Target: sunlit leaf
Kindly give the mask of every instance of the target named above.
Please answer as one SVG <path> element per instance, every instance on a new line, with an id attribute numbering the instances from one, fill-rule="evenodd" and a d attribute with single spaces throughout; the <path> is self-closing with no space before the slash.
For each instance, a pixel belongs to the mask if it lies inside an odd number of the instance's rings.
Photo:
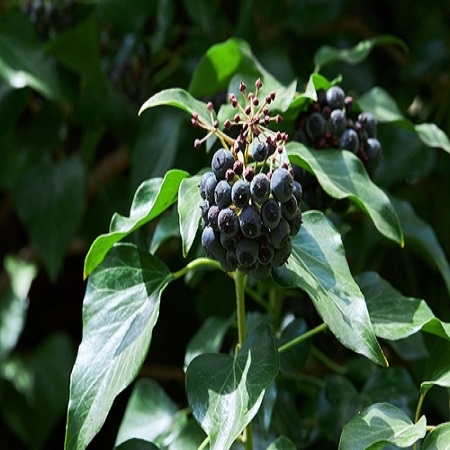
<path id="1" fill-rule="evenodd" d="M 370 179 L 362 163 L 352 152 L 345 150 L 329 150 L 321 152 L 316 151 L 296 142 L 292 142 L 287 145 L 289 157 L 292 162 L 305 168 L 314 174 L 325 191 L 333 197 L 338 199 L 347 198 L 367 214 L 372 220 L 377 229 L 388 238 L 403 245 L 403 236 L 398 217 L 387 195 L 376 185 Z"/>
<path id="2" fill-rule="evenodd" d="M 410 446 L 420 439 L 424 437 L 426 432 L 426 420 L 425 415 L 421 417 L 418 422 L 414 424 L 408 416 L 400 409 L 388 403 L 377 403 L 363 410 L 354 417 L 351 420 L 344 428 L 342 432 L 339 444 L 339 450 L 354 450 L 381 449 L 388 444 L 393 444 L 401 448 L 405 448 Z"/>
<path id="3" fill-rule="evenodd" d="M 450 441 L 450 424 L 449 422 L 441 424 L 431 430 L 422 443 L 421 450 L 448 450 Z"/>
<path id="4" fill-rule="evenodd" d="M 362 293 L 350 273 L 340 235 L 324 215 L 317 211 L 309 211 L 303 215 L 303 224 L 299 234 L 292 239 L 293 248 L 291 256 L 284 267 L 274 270 L 273 275 L 278 283 L 287 287 L 297 287 L 306 291 L 314 304 L 319 314 L 327 324 L 330 330 L 344 346 L 356 352 L 364 355 L 378 364 L 387 365 L 385 357 L 376 338 Z"/>
<path id="5" fill-rule="evenodd" d="M 188 367 L 186 374 L 186 388 L 190 407 L 194 416 L 210 438 L 210 450 L 228 450 L 239 435 L 256 414 L 261 404 L 265 391 L 277 374 L 279 367 L 279 356 L 272 334 L 268 325 L 262 324 L 252 331 L 234 357 L 226 354 L 203 354 L 194 359 Z"/>
<path id="6" fill-rule="evenodd" d="M 172 278 L 166 266 L 147 251 L 143 251 L 131 244 L 116 244 L 89 278 L 83 305 L 83 335 L 74 367 L 72 372 L 65 445 L 65 450 L 84 450 L 103 424 L 116 396 L 129 385 L 137 374 L 146 355 L 150 344 L 153 328 L 158 318 L 161 293 Z"/>
<path id="7" fill-rule="evenodd" d="M 441 148 L 450 154 L 450 141 L 447 135 L 436 125 L 432 123 L 422 123 L 424 124 L 415 125 L 415 130 L 418 136 L 422 142 L 431 147 Z"/>
<path id="8" fill-rule="evenodd" d="M 84 276 L 85 278 L 97 267 L 114 244 L 140 227 L 153 219 L 170 207 L 176 201 L 178 194 L 178 190 L 182 179 L 188 176 L 188 173 L 180 170 L 172 170 L 166 173 L 164 179 L 156 178 L 145 181 L 140 185 L 135 194 L 132 203 L 129 217 L 125 217 L 116 213 L 112 218 L 110 226 L 110 232 L 101 235 L 97 237 L 91 246 L 86 257 L 84 267 Z"/>

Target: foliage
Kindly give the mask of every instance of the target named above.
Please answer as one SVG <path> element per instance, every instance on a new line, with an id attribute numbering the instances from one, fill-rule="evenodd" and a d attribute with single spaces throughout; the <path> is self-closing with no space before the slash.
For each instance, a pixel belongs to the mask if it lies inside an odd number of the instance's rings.
<path id="1" fill-rule="evenodd" d="M 411 12 L 401 5 L 393 6 L 409 28 L 416 18 L 429 18 L 413 36 L 406 28 L 381 26 L 388 15 L 369 8 L 379 27 L 370 31 L 361 12 L 341 2 L 268 2 L 261 6 L 250 0 L 226 7 L 215 1 L 186 0 L 179 6 L 169 0 L 123 2 L 116 0 L 70 1 L 13 0 L 0 7 L 0 229 L 3 233 L 4 271 L 0 283 L 0 434 L 6 448 L 60 448 L 65 420 L 65 448 L 176 449 L 412 448 L 445 449 L 449 434 L 448 409 L 450 322 L 450 279 L 448 230 L 443 216 L 448 198 L 449 139 L 448 86 L 437 74 L 446 74 L 445 27 L 439 25 L 440 5 Z M 276 92 L 269 113 L 284 120 L 267 126 L 293 137 L 300 118 L 329 87 L 340 85 L 353 97 L 352 113 L 369 112 L 376 118 L 383 156 L 377 172 L 369 171 L 360 157 L 345 149 L 321 149 L 290 139 L 282 155 L 317 184 L 321 204 L 302 202 L 303 222 L 299 234 L 292 237 L 292 253 L 286 265 L 273 269 L 270 278 L 257 282 L 237 271 L 226 274 L 212 258 L 206 258 L 200 241 L 201 201 L 198 186 L 216 148 L 233 145 L 236 135 L 223 124 L 236 114 L 226 94 L 240 95 L 240 81 L 251 87 L 260 77 L 262 98 Z M 33 307 L 43 285 L 54 287 L 58 302 L 65 304 L 78 293 L 77 330 L 70 339 L 65 320 L 48 327 L 49 308 Z M 44 331 L 38 340 L 29 329 L 38 310 Z M 339 20 L 350 13 L 360 18 L 359 29 Z M 73 290 L 68 274 L 73 272 L 79 287 Z M 188 120 L 206 127 L 207 137 Z"/>

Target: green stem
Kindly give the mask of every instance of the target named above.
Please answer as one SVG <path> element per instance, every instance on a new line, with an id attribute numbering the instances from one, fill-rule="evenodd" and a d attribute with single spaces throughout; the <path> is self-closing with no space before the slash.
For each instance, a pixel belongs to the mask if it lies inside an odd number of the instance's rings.
<path id="1" fill-rule="evenodd" d="M 252 297 L 254 301 L 263 307 L 266 312 L 269 312 L 270 307 L 268 303 L 263 297 L 263 296 L 253 289 L 248 287 L 246 287 L 246 293 L 247 293 Z"/>
<path id="2" fill-rule="evenodd" d="M 198 448 L 198 450 L 202 450 L 206 449 L 206 448 L 208 445 L 210 441 L 210 439 L 208 435 L 203 441 Z"/>
<path id="3" fill-rule="evenodd" d="M 278 349 L 279 353 L 281 353 L 288 350 L 298 344 L 302 342 L 327 329 L 327 327 L 328 327 L 326 323 L 322 323 L 322 324 L 297 337 L 280 346 Z"/>
<path id="4" fill-rule="evenodd" d="M 326 366 L 335 372 L 342 375 L 346 374 L 347 371 L 346 368 L 336 363 L 330 358 L 315 347 L 311 345 L 310 351 L 313 356 L 320 361 Z"/>
<path id="5" fill-rule="evenodd" d="M 187 274 L 188 272 L 197 268 L 204 267 L 208 267 L 221 269 L 220 263 L 209 258 L 203 257 L 194 260 L 190 262 L 183 268 L 171 274 L 174 279 L 180 278 Z"/>
<path id="6" fill-rule="evenodd" d="M 424 400 L 426 393 L 421 393 L 417 406 L 415 414 L 414 422 L 416 423 L 418 422 L 421 410 Z M 417 450 L 417 441 L 413 446 L 413 450 Z"/>

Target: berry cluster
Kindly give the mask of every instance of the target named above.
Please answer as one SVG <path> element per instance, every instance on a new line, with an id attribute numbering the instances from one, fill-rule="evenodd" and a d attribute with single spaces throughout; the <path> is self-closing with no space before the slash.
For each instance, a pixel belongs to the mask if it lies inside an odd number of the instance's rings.
<path id="1" fill-rule="evenodd" d="M 330 148 L 339 148 L 351 151 L 361 159 L 370 174 L 374 173 L 381 159 L 381 145 L 377 137 L 376 122 L 371 113 L 361 112 L 354 121 L 347 113 L 351 110 L 353 101 L 351 97 L 345 95 L 344 90 L 338 86 L 333 86 L 326 90 L 318 91 L 318 101 L 311 103 L 305 113 L 300 114 L 297 124 L 297 129 L 293 139 L 317 149 Z"/>
<path id="2" fill-rule="evenodd" d="M 302 216 L 299 206 L 302 200 L 302 189 L 300 183 L 294 180 L 292 169 L 287 161 L 284 145 L 287 139 L 287 134 L 269 130 L 264 126 L 272 121 L 278 122 L 281 116 L 269 117 L 268 106 L 276 94 L 267 95 L 261 107 L 257 96 L 261 83 L 259 79 L 256 83 L 256 92 L 246 95 L 246 87 L 242 82 L 240 89 L 246 101 L 245 107 L 239 104 L 235 95 L 231 94 L 229 98 L 232 105 L 239 110 L 234 119 L 234 124 L 242 128 L 237 139 L 232 139 L 223 134 L 219 134 L 229 145 L 216 151 L 212 157 L 211 169 L 202 176 L 199 187 L 202 202 L 202 244 L 208 256 L 217 260 L 225 271 L 240 270 L 256 280 L 269 276 L 272 268 L 282 266 L 288 259 L 292 250 L 291 237 L 296 235 L 301 228 Z M 226 129 L 232 125 L 229 120 L 224 125 Z"/>

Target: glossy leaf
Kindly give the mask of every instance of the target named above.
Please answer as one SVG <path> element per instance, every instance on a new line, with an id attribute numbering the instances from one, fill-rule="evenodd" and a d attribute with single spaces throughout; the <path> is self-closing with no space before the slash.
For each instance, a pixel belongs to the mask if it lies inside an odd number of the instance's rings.
<path id="1" fill-rule="evenodd" d="M 388 282 L 383 279 L 375 272 L 366 272 L 357 276 L 356 279 L 365 297 L 370 316 L 376 335 L 382 338 L 390 340 L 396 340 L 405 338 L 421 330 L 425 331 L 450 341 L 450 324 L 443 322 L 436 318 L 431 310 L 425 301 L 418 299 L 404 296 L 392 287 Z"/>
<path id="2" fill-rule="evenodd" d="M 447 287 L 447 290 L 450 295 L 450 267 L 445 254 L 435 235 L 434 231 L 430 225 L 417 216 L 409 202 L 395 198 L 391 196 L 391 200 L 398 215 L 407 244 L 411 244 L 417 248 L 425 257 L 424 259 L 437 267 L 441 274 Z"/>
<path id="3" fill-rule="evenodd" d="M 192 177 L 184 179 L 181 183 L 178 195 L 178 208 L 180 232 L 182 239 L 182 244 L 183 256 L 186 257 L 193 243 L 199 228 L 199 224 L 201 216 L 201 199 L 199 191 L 199 185 L 201 176 L 197 175 Z"/>
<path id="4" fill-rule="evenodd" d="M 36 264 L 24 261 L 14 256 L 10 255 L 5 257 L 4 262 L 4 267 L 9 279 L 9 286 L 3 290 L 0 296 L 0 361 L 4 360 L 15 347 L 24 327 L 29 304 L 28 295 L 31 284 L 37 273 L 37 269 Z"/>
<path id="5" fill-rule="evenodd" d="M 425 381 L 421 382 L 421 393 L 423 394 L 427 392 L 432 386 L 436 385 L 448 388 L 450 387 L 450 360 L 449 356 L 450 352 L 450 342 L 443 340 L 439 340 L 432 350 L 429 358 L 428 358 L 424 376 Z"/>
<path id="6" fill-rule="evenodd" d="M 298 164 L 314 174 L 325 191 L 334 198 L 348 198 L 370 217 L 377 229 L 386 237 L 398 243 L 403 246 L 403 235 L 397 215 L 387 195 L 376 185 L 370 179 L 361 161 L 352 153 L 346 150 L 328 150 L 324 152 L 315 151 L 299 143 L 293 142 L 287 145 L 288 153 L 291 162 Z"/>
<path id="7" fill-rule="evenodd" d="M 267 447 L 267 450 L 296 450 L 296 446 L 286 437 L 284 436 L 280 436 L 273 442 Z"/>
<path id="8" fill-rule="evenodd" d="M 86 171 L 81 159 L 78 155 L 74 155 L 55 164 L 48 158 L 33 166 L 16 185 L 13 192 L 13 199 L 18 215 L 25 226 L 39 254 L 50 277 L 54 280 L 57 276 L 75 231 L 82 218 L 85 205 Z"/>
<path id="9" fill-rule="evenodd" d="M 89 278 L 83 305 L 83 336 L 72 373 L 65 446 L 65 450 L 83 450 L 97 433 L 102 425 L 116 396 L 127 387 L 137 374 L 146 355 L 150 344 L 153 328 L 158 318 L 161 293 L 172 278 L 166 266 L 151 254 L 132 245 L 133 244 L 116 244 Z"/>
<path id="10" fill-rule="evenodd" d="M 309 211 L 303 215 L 303 224 L 299 234 L 292 239 L 293 250 L 288 262 L 284 267 L 274 270 L 273 274 L 276 281 L 283 286 L 300 288 L 307 292 L 315 306 L 317 311 L 331 331 L 344 346 L 367 357 L 376 363 L 387 366 L 387 362 L 374 333 L 363 295 L 351 275 L 346 259 L 340 235 L 324 215 L 317 211 Z"/>
<path id="11" fill-rule="evenodd" d="M 450 424 L 449 422 L 441 424 L 431 430 L 422 443 L 421 450 L 448 450 L 450 447 Z"/>
<path id="12" fill-rule="evenodd" d="M 393 444 L 401 448 L 405 448 L 410 446 L 420 439 L 424 437 L 426 432 L 426 419 L 423 415 L 416 424 L 413 424 L 410 418 L 400 409 L 388 403 L 377 403 L 363 410 L 354 417 L 351 420 L 344 428 L 342 432 L 339 444 L 339 450 L 365 450 L 368 448 L 381 449 L 388 444 Z"/>
<path id="13" fill-rule="evenodd" d="M 60 95 L 59 85 L 51 62 L 44 53 L 43 48 L 39 42 L 35 33 L 33 26 L 25 15 L 17 9 L 7 14 L 3 14 L 0 20 L 0 77 L 13 88 L 19 89 L 27 86 L 35 90 L 45 97 L 54 100 L 58 99 Z"/>
<path id="14" fill-rule="evenodd" d="M 371 39 L 363 40 L 353 47 L 346 49 L 341 49 L 325 46 L 320 47 L 314 56 L 315 72 L 319 72 L 322 67 L 333 62 L 342 61 L 352 64 L 358 64 L 364 60 L 375 46 L 385 44 L 394 44 L 399 45 L 406 50 L 406 46 L 404 42 L 398 38 L 388 35 L 382 35 Z"/>
<path id="15" fill-rule="evenodd" d="M 433 123 L 422 123 L 424 124 L 415 125 L 415 130 L 419 138 L 427 145 L 431 147 L 441 148 L 450 154 L 450 141 L 448 137 L 438 126 Z"/>
<path id="16" fill-rule="evenodd" d="M 230 325 L 230 321 L 220 317 L 215 317 L 213 316 L 206 319 L 205 321 L 188 343 L 185 356 L 184 363 L 185 370 L 193 359 L 200 354 L 209 353 L 215 353 L 220 351 L 225 335 Z"/>
<path id="17" fill-rule="evenodd" d="M 175 210 L 175 214 L 171 214 L 163 217 L 159 220 L 154 232 L 152 238 L 149 249 L 150 249 L 150 252 L 154 254 L 165 241 L 171 238 L 180 238 L 179 222 L 178 217 Z"/>
<path id="18" fill-rule="evenodd" d="M 262 324 L 252 331 L 234 357 L 226 354 L 203 354 L 194 359 L 188 367 L 186 374 L 186 388 L 190 407 L 194 416 L 210 438 L 210 450 L 228 450 L 235 440 L 256 414 L 261 404 L 265 391 L 277 374 L 279 369 L 279 355 L 272 335 L 268 325 Z"/>
<path id="19" fill-rule="evenodd" d="M 188 92 L 180 88 L 174 88 L 161 91 L 149 98 L 141 107 L 139 111 L 139 115 L 143 113 L 146 109 L 164 105 L 178 108 L 192 115 L 194 113 L 198 114 L 199 119 L 206 124 L 211 124 L 211 117 L 210 112 L 207 108 L 207 104 L 196 99 Z M 212 110 L 213 119 L 215 118 L 215 114 Z"/>
<path id="20" fill-rule="evenodd" d="M 156 445 L 150 442 L 140 439 L 131 439 L 119 445 L 114 447 L 115 450 L 161 450 Z"/>
<path id="21" fill-rule="evenodd" d="M 84 276 L 85 278 L 100 264 L 107 253 L 115 243 L 150 221 L 159 215 L 167 209 L 176 201 L 180 184 L 182 179 L 188 176 L 188 173 L 180 170 L 172 170 L 166 173 L 164 179 L 156 178 L 145 181 L 140 185 L 135 194 L 132 203 L 129 217 L 124 217 L 117 213 L 111 218 L 110 231 L 97 237 L 91 246 L 86 257 L 84 267 Z"/>
<path id="22" fill-rule="evenodd" d="M 158 383 L 148 378 L 138 379 L 134 387 L 126 408 L 122 422 L 120 426 L 116 440 L 116 446 L 131 439 L 136 438 L 144 440 L 166 448 L 187 422 L 187 417 L 170 398 Z"/>
<path id="23" fill-rule="evenodd" d="M 197 422 L 192 418 L 190 418 L 185 426 L 176 437 L 170 444 L 167 450 L 197 450 L 206 437 L 206 435 Z"/>

